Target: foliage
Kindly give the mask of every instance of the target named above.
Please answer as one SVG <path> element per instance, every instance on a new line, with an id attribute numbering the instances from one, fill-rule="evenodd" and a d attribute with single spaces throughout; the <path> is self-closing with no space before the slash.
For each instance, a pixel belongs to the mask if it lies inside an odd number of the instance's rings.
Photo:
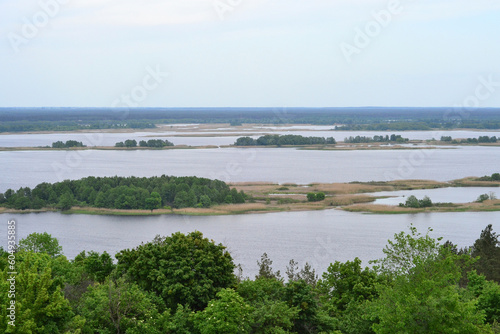
<path id="1" fill-rule="evenodd" d="M 54 258 L 55 257 L 62 255 L 62 248 L 59 244 L 58 240 L 46 232 L 41 233 L 33 232 L 25 238 L 20 240 L 18 246 L 19 250 L 24 250 L 30 252 L 45 253 Z"/>
<path id="2" fill-rule="evenodd" d="M 498 333 L 500 317 L 500 285 L 481 274 L 481 270 L 492 277 L 497 273 L 498 237 L 489 224 L 469 250 L 460 250 L 450 242 L 443 244 L 429 236 L 430 228 L 424 236 L 411 226 L 410 231 L 396 234 L 383 251 L 386 257 L 374 262 L 373 269 L 362 267 L 359 259 L 331 264 L 317 284 L 315 271 L 307 263 L 301 271 L 297 262 L 291 260 L 286 270 L 287 284 L 272 268 L 272 262 L 265 252 L 258 263 L 260 269 L 256 279 L 235 280 L 232 258 L 224 247 L 206 239 L 199 231 L 188 234 L 176 233 L 169 237 L 157 237 L 151 242 L 117 253 L 118 265 L 114 265 L 108 253 L 81 252 L 71 263 L 64 257 L 56 239 L 47 234 L 33 234 L 21 242 L 22 246 L 15 254 L 17 275 L 15 287 L 16 327 L 8 326 L 7 307 L 0 308 L 0 333 L 92 333 L 165 334 L 240 333 L 269 334 L 286 333 L 309 334 L 332 333 L 338 334 L 385 333 Z M 10 291 L 8 260 L 9 254 L 0 248 L 0 290 Z M 4 292 L 0 297 L 0 305 L 9 305 L 10 297 Z M 477 270 L 469 271 L 473 265 Z"/>
<path id="3" fill-rule="evenodd" d="M 424 236 L 417 232 L 416 227 L 410 226 L 410 235 L 403 232 L 396 234 L 394 238 L 384 250 L 386 258 L 376 261 L 375 269 L 393 279 L 392 284 L 380 286 L 379 298 L 371 302 L 372 319 L 377 319 L 378 323 L 374 324 L 373 328 L 376 333 L 435 333 L 444 331 L 458 333 L 479 333 L 483 331 L 484 315 L 476 310 L 475 301 L 464 296 L 458 285 L 464 269 L 469 267 L 472 261 L 468 255 L 459 255 L 452 253 L 449 247 L 441 247 L 437 240 L 430 238 L 428 234 L 431 230 Z"/>
<path id="4" fill-rule="evenodd" d="M 62 292 L 62 282 L 53 277 L 53 268 L 54 260 L 47 253 L 37 253 L 29 251 L 23 251 L 16 256 L 19 260 L 22 256 L 22 261 L 18 261 L 17 268 L 18 272 L 14 279 L 14 299 L 10 298 L 8 294 L 10 283 L 7 279 L 13 279 L 7 267 L 0 274 L 0 287 L 4 293 L 0 293 L 0 331 L 4 333 L 63 333 L 70 327 L 73 322 L 81 322 L 81 320 L 75 319 L 68 302 Z M 6 307 L 11 305 L 11 300 L 16 300 L 13 306 L 15 310 L 15 327 L 8 324 L 10 311 Z"/>
<path id="5" fill-rule="evenodd" d="M 299 135 L 265 135 L 260 137 L 256 140 L 250 137 L 242 137 L 238 138 L 234 144 L 236 146 L 264 146 L 275 145 L 279 146 L 288 145 L 303 145 L 332 144 L 336 144 L 335 138 L 331 137 L 327 138 L 319 137 L 306 137 Z"/>
<path id="6" fill-rule="evenodd" d="M 310 203 L 311 202 L 321 201 L 325 199 L 325 195 L 323 192 L 313 193 L 315 192 L 310 192 L 308 193 L 307 194 L 307 199 Z"/>
<path id="7" fill-rule="evenodd" d="M 223 181 L 194 177 L 176 177 L 163 175 L 159 177 L 142 178 L 132 177 L 89 177 L 78 180 L 67 180 L 53 184 L 47 183 L 42 183 L 36 186 L 33 190 L 28 187 L 21 188 L 17 191 L 10 189 L 0 196 L 0 204 L 6 207 L 22 210 L 30 208 L 35 209 L 50 207 L 67 210 L 76 205 L 115 209 L 143 209 L 152 210 L 160 208 L 162 204 L 179 208 L 200 206 L 207 207 L 213 204 L 230 203 L 244 203 L 246 199 L 246 193 L 232 189 Z"/>
<path id="8" fill-rule="evenodd" d="M 477 274 L 478 273 L 474 270 L 468 273 L 468 288 L 474 295 L 477 299 L 477 308 L 485 313 L 485 319 L 487 323 L 493 324 L 495 321 L 500 323 L 500 285 L 495 282 L 486 280 L 485 276 Z"/>
<path id="9" fill-rule="evenodd" d="M 78 309 L 79 314 L 86 319 L 86 323 L 82 333 L 94 333 L 97 331 L 100 333 L 125 333 L 128 329 L 136 327 L 142 322 L 148 322 L 159 316 L 155 306 L 148 297 L 146 293 L 139 288 L 136 284 L 126 282 L 123 277 L 115 282 L 109 279 L 103 283 L 91 286 L 88 290 L 82 297 L 80 305 Z"/>
<path id="10" fill-rule="evenodd" d="M 195 310 L 202 310 L 210 300 L 214 298 L 217 292 L 224 288 L 233 287 L 236 283 L 236 279 L 233 273 L 235 267 L 231 257 L 223 245 L 214 243 L 203 237 L 202 232 L 193 232 L 186 235 L 177 232 L 168 237 L 162 237 L 158 236 L 151 242 L 141 245 L 134 249 L 123 250 L 116 255 L 119 273 L 126 274 L 144 290 L 154 292 L 163 299 L 169 308 L 175 309 L 178 304 L 186 305 Z"/>
<path id="11" fill-rule="evenodd" d="M 245 303 L 242 297 L 233 290 L 231 289 L 223 289 L 216 294 L 217 299 L 210 301 L 207 306 L 203 311 L 197 313 L 196 320 L 196 325 L 201 334 L 228 334 L 247 333 L 250 328 L 251 320 L 250 316 L 252 312 L 252 307 Z"/>
<path id="12" fill-rule="evenodd" d="M 52 143 L 52 148 L 63 148 L 80 147 L 86 147 L 82 142 L 78 142 L 74 140 L 69 140 L 65 142 L 65 143 L 61 141 L 57 141 Z"/>
<path id="13" fill-rule="evenodd" d="M 347 138 L 344 139 L 344 143 L 360 143 L 383 142 L 381 143 L 387 142 L 387 143 L 391 142 L 404 143 L 409 141 L 409 139 L 408 138 L 404 138 L 400 135 L 391 134 L 390 136 L 388 135 L 384 136 L 380 135 L 376 135 L 372 137 L 359 136 L 359 135 L 355 137 L 351 136 Z"/>
<path id="14" fill-rule="evenodd" d="M 272 265 L 273 261 L 268 257 L 267 253 L 263 253 L 263 254 L 260 261 L 256 261 L 259 267 L 259 272 L 257 276 L 256 275 L 256 279 L 262 278 L 271 279 L 280 279 L 280 271 L 273 272 Z"/>
<path id="15" fill-rule="evenodd" d="M 109 276 L 115 267 L 113 260 L 109 254 L 105 250 L 101 255 L 97 252 L 93 251 L 86 253 L 86 251 L 83 251 L 77 255 L 73 261 L 73 264 L 77 267 L 82 268 L 84 273 L 92 280 L 100 283 L 104 283 L 105 279 Z"/>
<path id="16" fill-rule="evenodd" d="M 168 146 L 174 146 L 174 144 L 167 140 L 155 139 L 149 139 L 151 140 L 145 141 L 143 140 L 139 142 L 139 146 L 142 147 L 160 148 Z"/>
<path id="17" fill-rule="evenodd" d="M 481 232 L 479 239 L 477 239 L 471 248 L 471 255 L 474 257 L 480 257 L 474 265 L 474 267 L 478 273 L 483 274 L 488 279 L 500 283 L 500 235 L 493 231 L 491 223 Z"/>
<path id="18" fill-rule="evenodd" d="M 413 195 L 412 195 L 410 196 L 409 196 L 404 204 L 402 203 L 399 204 L 400 207 L 421 208 L 430 207 L 434 206 L 431 200 L 428 196 L 424 196 L 424 198 L 420 200 L 418 199 Z"/>

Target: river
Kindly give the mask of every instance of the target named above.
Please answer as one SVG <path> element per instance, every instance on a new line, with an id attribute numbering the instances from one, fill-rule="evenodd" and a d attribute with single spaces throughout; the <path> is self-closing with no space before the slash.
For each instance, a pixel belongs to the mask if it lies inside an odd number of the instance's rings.
<path id="1" fill-rule="evenodd" d="M 283 273 L 290 259 L 298 261 L 301 266 L 308 262 L 320 273 L 324 272 L 331 262 L 352 260 L 358 256 L 366 266 L 369 260 L 383 257 L 382 249 L 393 235 L 401 231 L 408 231 L 409 224 L 413 224 L 423 233 L 431 226 L 434 230 L 430 235 L 450 240 L 461 247 L 470 246 L 479 237 L 481 230 L 491 223 L 495 232 L 500 230 L 500 212 L 432 213 L 401 215 L 377 215 L 346 212 L 339 210 L 273 213 L 250 215 L 224 216 L 183 216 L 173 215 L 138 217 L 81 215 L 66 215 L 58 213 L 24 214 L 13 215 L 0 213 L 0 220 L 5 221 L 14 217 L 17 221 L 17 237 L 22 238 L 33 232 L 48 232 L 59 240 L 65 255 L 72 258 L 83 250 L 107 251 L 112 255 L 123 249 L 136 247 L 142 242 L 150 241 L 158 234 L 165 236 L 178 231 L 185 233 L 197 230 L 202 232 L 204 236 L 227 246 L 236 264 L 241 263 L 246 276 L 254 277 L 258 270 L 257 263 L 262 253 L 267 252 L 273 263 L 275 270 L 279 269 Z M 2 238 L 0 244 L 5 247 L 7 238 Z"/>

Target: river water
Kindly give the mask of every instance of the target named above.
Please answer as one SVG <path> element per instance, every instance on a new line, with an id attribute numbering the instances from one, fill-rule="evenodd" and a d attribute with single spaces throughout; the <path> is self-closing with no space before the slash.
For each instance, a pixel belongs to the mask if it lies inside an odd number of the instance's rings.
<path id="1" fill-rule="evenodd" d="M 135 247 L 144 241 L 151 241 L 156 234 L 167 235 L 177 231 L 186 232 L 198 230 L 208 237 L 228 246 L 236 262 L 243 265 L 245 275 L 252 276 L 256 274 L 258 258 L 266 251 L 274 262 L 276 269 L 283 270 L 292 257 L 302 265 L 308 260 L 320 273 L 324 271 L 330 262 L 351 260 L 357 256 L 365 262 L 382 256 L 382 250 L 388 238 L 413 223 L 423 232 L 428 227 L 434 227 L 433 236 L 444 236 L 460 246 L 470 246 L 487 224 L 493 224 L 494 230 L 499 231 L 500 212 L 440 213 L 426 213 L 411 215 L 370 215 L 332 210 L 324 211 L 277 213 L 250 215 L 186 217 L 178 216 L 130 217 L 75 215 L 65 215 L 58 213 L 0 215 L 0 219 L 6 221 L 13 217 L 18 220 L 18 237 L 22 238 L 33 232 L 48 232 L 58 238 L 66 255 L 71 258 L 83 250 L 107 251 L 112 254 L 124 248 Z M 30 151 L 0 152 L 1 171 L 0 176 L 0 191 L 23 186 L 33 187 L 40 182 L 53 182 L 90 176 L 151 176 L 163 174 L 181 176 L 191 175 L 220 179 L 227 182 L 258 181 L 305 184 L 316 182 L 385 181 L 396 179 L 424 179 L 446 181 L 471 176 L 489 175 L 500 171 L 500 147 L 467 146 L 456 148 L 401 150 L 332 151 L 299 150 L 292 148 L 229 148 L 194 150 L 148 150 L 114 151 L 89 150 L 81 151 Z M 76 139 L 73 135 L 66 137 L 50 134 L 40 139 L 24 135 L 26 142 L 48 145 L 55 140 Z M 450 192 L 443 198 L 429 195 L 433 201 L 453 202 Z M 131 138 L 129 134 L 118 134 L 124 137 L 111 137 L 110 142 Z M 7 146 L 8 136 L 0 136 L 0 146 Z M 213 138 L 215 144 L 222 137 L 206 137 L 201 140 Z M 6 237 L 1 237 L 0 245 L 6 246 Z M 345 137 L 352 134 L 329 131 Z M 469 193 L 470 201 L 476 198 L 476 193 Z M 351 135 L 372 135 L 359 132 Z M 316 135 L 312 130 L 303 134 Z M 460 137 L 473 136 L 467 132 Z M 412 138 L 408 131 L 403 136 Z M 194 142 L 201 138 L 189 137 Z M 451 192 L 467 192 L 455 189 Z M 499 134 L 487 132 L 490 136 Z"/>
<path id="2" fill-rule="evenodd" d="M 260 181 L 306 184 L 317 182 L 386 181 L 397 179 L 424 179 L 446 181 L 471 176 L 490 175 L 500 170 L 500 147 L 467 146 L 447 149 L 326 151 L 302 150 L 292 148 L 236 148 L 210 149 L 109 151 L 105 150 L 61 151 L 0 151 L 1 168 L 0 191 L 4 192 L 9 188 L 17 189 L 22 186 L 33 187 L 42 182 L 55 182 L 67 179 L 76 179 L 88 176 L 153 176 L 157 175 L 194 176 L 214 178 L 229 182 Z"/>
<path id="3" fill-rule="evenodd" d="M 123 249 L 136 247 L 142 242 L 150 241 L 158 234 L 165 236 L 178 231 L 185 233 L 197 230 L 202 232 L 204 236 L 227 246 L 233 257 L 235 263 L 241 263 L 244 270 L 244 275 L 252 277 L 258 272 L 257 261 L 265 251 L 273 261 L 274 268 L 284 272 L 290 258 L 298 261 L 301 266 L 308 262 L 320 273 L 324 272 L 331 262 L 352 260 L 358 256 L 366 266 L 369 260 L 376 259 L 383 256 L 382 250 L 394 233 L 408 230 L 409 224 L 413 224 L 423 233 L 431 226 L 434 230 L 430 235 L 450 240 L 461 247 L 472 245 L 486 226 L 491 223 L 495 232 L 500 230 L 500 212 L 436 213 L 429 213 L 405 215 L 376 215 L 344 212 L 339 210 L 326 210 L 324 211 L 272 213 L 265 214 L 228 216 L 183 216 L 173 215 L 141 217 L 79 215 L 65 215 L 58 213 L 26 214 L 14 215 L 0 214 L 0 221 L 6 221 L 14 217 L 17 221 L 17 235 L 20 239 L 33 232 L 48 232 L 59 240 L 65 255 L 72 258 L 83 250 L 108 251 L 111 255 Z M 5 248 L 7 238 L 2 238 L 0 244 Z"/>
<path id="4" fill-rule="evenodd" d="M 153 132 L 115 133 L 97 133 L 93 132 L 36 134 L 16 134 L 0 135 L 0 147 L 26 147 L 51 146 L 53 142 L 59 141 L 76 140 L 88 146 L 113 146 L 118 142 L 133 138 L 137 141 L 153 139 L 166 139 L 177 145 L 203 146 L 208 145 L 232 145 L 238 137 L 247 135 L 256 138 L 265 134 L 290 134 L 306 136 L 332 137 L 341 142 L 347 137 L 363 136 L 372 137 L 376 135 L 387 135 L 396 134 L 412 140 L 426 140 L 434 138 L 439 140 L 441 136 L 450 136 L 455 139 L 460 138 L 477 138 L 481 136 L 495 136 L 500 137 L 500 131 L 472 131 L 462 130 L 440 131 L 352 131 L 332 131 L 328 129 L 333 126 L 309 126 L 281 127 L 257 126 L 244 130 L 239 130 L 228 128 L 221 128 L 204 131 L 197 130 L 189 131 L 182 128 L 180 132 L 178 127 L 170 128 L 166 126 L 164 131 Z"/>

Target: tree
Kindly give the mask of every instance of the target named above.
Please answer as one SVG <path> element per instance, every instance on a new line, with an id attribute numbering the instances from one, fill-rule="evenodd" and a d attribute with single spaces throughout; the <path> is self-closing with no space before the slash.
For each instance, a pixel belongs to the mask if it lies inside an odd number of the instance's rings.
<path id="1" fill-rule="evenodd" d="M 489 224 L 481 233 L 479 239 L 477 239 L 471 249 L 472 250 L 471 255 L 474 257 L 479 257 L 478 261 L 474 264 L 474 268 L 481 274 L 482 274 L 489 280 L 500 282 L 500 244 L 499 235 L 492 230 L 492 224 Z"/>
<path id="2" fill-rule="evenodd" d="M 410 234 L 403 231 L 394 235 L 394 241 L 389 240 L 383 251 L 386 257 L 382 259 L 376 260 L 369 262 L 375 264 L 374 268 L 378 273 L 391 276 L 405 275 L 410 273 L 411 269 L 420 263 L 437 259 L 441 248 L 439 241 L 443 238 L 433 239 L 428 234 L 433 230 L 429 228 L 425 236 L 418 232 L 414 226 L 410 226 Z"/>
<path id="3" fill-rule="evenodd" d="M 223 289 L 216 295 L 217 299 L 210 301 L 205 309 L 197 314 L 196 321 L 196 325 L 201 334 L 229 334 L 248 333 L 250 328 L 251 320 L 250 315 L 252 312 L 252 307 L 245 303 L 242 297 L 233 290 L 231 289 Z"/>
<path id="4" fill-rule="evenodd" d="M 210 197 L 206 195 L 202 195 L 200 198 L 200 203 L 202 207 L 207 208 L 211 206 L 211 202 Z"/>
<path id="5" fill-rule="evenodd" d="M 312 192 L 308 192 L 310 193 L 307 193 L 307 199 L 309 202 L 313 202 L 316 201 L 316 194 Z"/>
<path id="6" fill-rule="evenodd" d="M 154 209 L 157 209 L 161 207 L 161 198 L 158 192 L 152 192 L 150 197 L 146 199 L 146 208 L 150 210 L 151 210 L 152 213 Z"/>
<path id="7" fill-rule="evenodd" d="M 360 258 L 355 258 L 354 261 L 348 261 L 344 263 L 337 261 L 329 266 L 327 270 L 323 275 L 317 286 L 323 310 L 327 312 L 330 316 L 338 319 L 337 328 L 344 333 L 354 334 L 361 333 L 372 333 L 371 327 L 374 322 L 362 318 L 367 308 L 367 302 L 377 298 L 378 294 L 377 285 L 382 283 L 380 277 L 372 270 L 366 267 L 362 270 Z"/>
<path id="8" fill-rule="evenodd" d="M 46 232 L 40 233 L 35 232 L 30 234 L 25 238 L 20 240 L 18 246 L 20 250 L 23 250 L 38 253 L 45 253 L 53 258 L 62 255 L 62 248 L 59 244 L 58 240 Z"/>
<path id="9" fill-rule="evenodd" d="M 77 255 L 73 261 L 74 265 L 79 267 L 83 269 L 84 271 L 91 279 L 100 283 L 103 283 L 105 280 L 111 273 L 115 267 L 112 259 L 110 255 L 105 251 L 101 254 L 97 252 L 93 251 L 88 252 L 88 255 L 84 250 L 81 253 Z"/>
<path id="10" fill-rule="evenodd" d="M 257 263 L 259 267 L 259 272 L 255 279 L 258 279 L 263 278 L 267 278 L 280 279 L 280 271 L 273 272 L 272 265 L 272 260 L 268 257 L 267 253 L 263 253 L 261 257 L 261 262 L 257 261 Z"/>
<path id="11" fill-rule="evenodd" d="M 137 142 L 136 140 L 132 140 L 128 139 L 127 141 L 126 139 L 124 143 L 125 147 L 137 147 Z"/>
<path id="12" fill-rule="evenodd" d="M 485 276 L 477 274 L 478 273 L 474 270 L 468 273 L 468 290 L 472 291 L 472 292 L 477 299 L 477 308 L 485 313 L 485 322 L 492 324 L 495 322 L 500 323 L 500 285 L 495 282 L 486 280 Z"/>
<path id="13" fill-rule="evenodd" d="M 109 279 L 102 284 L 97 284 L 89 287 L 87 292 L 82 297 L 78 309 L 79 313 L 87 320 L 83 329 L 83 333 L 126 333 L 142 324 L 155 321 L 159 316 L 157 309 L 146 293 L 139 288 L 136 284 L 126 282 L 124 278 L 120 278 L 116 282 Z"/>
<path id="14" fill-rule="evenodd" d="M 73 205 L 75 201 L 73 196 L 72 193 L 68 192 L 61 196 L 59 201 L 57 205 L 57 207 L 63 211 L 70 210 Z"/>
<path id="15" fill-rule="evenodd" d="M 247 279 L 243 281 L 239 284 L 237 292 L 242 296 L 244 300 L 252 306 L 254 310 L 252 314 L 252 328 L 251 333 L 261 334 L 280 333 L 285 333 L 293 328 L 294 322 L 298 315 L 299 311 L 298 307 L 290 306 L 288 301 L 285 300 L 285 288 L 282 281 L 272 278 L 261 278 L 254 281 Z"/>
<path id="16" fill-rule="evenodd" d="M 73 324 L 77 323 L 77 327 L 83 325 L 84 320 L 74 316 L 68 301 L 64 298 L 61 281 L 53 277 L 52 266 L 55 260 L 50 258 L 48 254 L 21 251 L 17 257 L 17 274 L 15 278 L 15 298 L 9 298 L 8 293 L 12 276 L 7 268 L 0 272 L 0 287 L 5 293 L 0 293 L 0 332 L 7 333 L 65 333 Z M 9 325 L 7 305 L 12 305 L 10 300 L 15 300 L 15 326 Z"/>
<path id="17" fill-rule="evenodd" d="M 201 310 L 207 305 L 208 301 L 214 298 L 217 292 L 224 288 L 233 287 L 236 283 L 236 279 L 233 273 L 235 266 L 230 255 L 224 246 L 204 238 L 201 232 L 192 232 L 187 235 L 177 232 L 168 237 L 162 237 L 158 236 L 151 242 L 143 244 L 132 250 L 123 250 L 116 255 L 118 262 L 118 272 L 122 274 L 127 273 L 131 279 L 139 285 L 144 290 L 154 292 L 163 299 L 169 308 L 176 309 L 178 304 L 186 305 L 195 310 Z"/>

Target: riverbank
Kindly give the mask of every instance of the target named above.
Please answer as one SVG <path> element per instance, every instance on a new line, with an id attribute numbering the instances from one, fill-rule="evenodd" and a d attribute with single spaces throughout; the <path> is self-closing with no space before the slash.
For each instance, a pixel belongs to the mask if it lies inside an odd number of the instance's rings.
<path id="1" fill-rule="evenodd" d="M 229 186 L 245 193 L 249 198 L 246 203 L 214 205 L 209 208 L 164 208 L 151 210 L 126 210 L 75 206 L 62 213 L 73 214 L 131 216 L 180 215 L 198 215 L 202 216 L 219 215 L 231 215 L 294 211 L 309 211 L 331 209 L 339 209 L 352 212 L 359 212 L 381 214 L 410 214 L 424 212 L 463 212 L 486 211 L 500 211 L 500 200 L 495 199 L 482 202 L 460 203 L 441 203 L 428 208 L 411 208 L 396 206 L 375 204 L 371 203 L 380 198 L 387 198 L 387 196 L 377 196 L 376 192 L 381 192 L 405 190 L 432 189 L 451 187 L 463 188 L 468 187 L 500 187 L 500 181 L 479 181 L 473 177 L 446 182 L 441 182 L 429 180 L 404 180 L 381 182 L 322 183 L 315 183 L 307 185 L 257 182 L 230 183 Z M 53 208 L 17 210 L 0 207 L 0 213 L 34 213 L 59 211 Z M 321 193 L 325 195 L 324 199 L 317 201 L 308 201 L 307 195 L 311 193 Z"/>

